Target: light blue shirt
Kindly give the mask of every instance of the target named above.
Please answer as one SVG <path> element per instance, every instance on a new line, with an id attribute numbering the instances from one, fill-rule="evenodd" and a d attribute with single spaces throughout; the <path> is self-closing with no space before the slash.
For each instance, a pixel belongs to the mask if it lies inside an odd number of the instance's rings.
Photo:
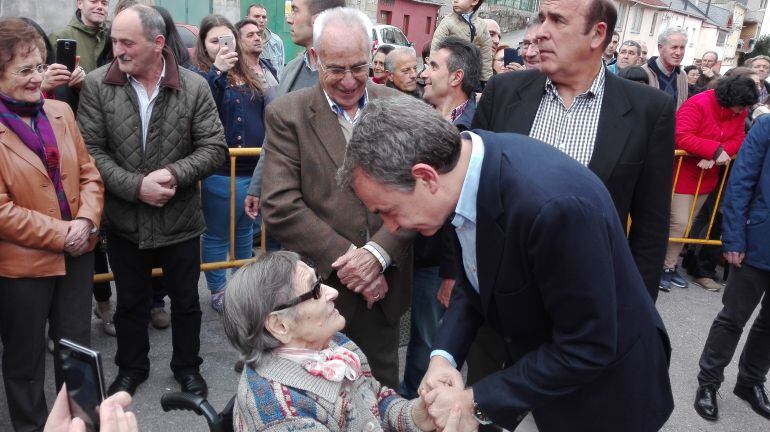
<path id="1" fill-rule="evenodd" d="M 476 247 L 477 199 L 482 165 L 485 152 L 483 140 L 477 135 L 471 132 L 464 132 L 460 135 L 466 139 L 471 138 L 472 148 L 470 160 L 457 205 L 455 209 L 455 215 L 451 222 L 455 228 L 461 247 L 463 263 L 466 275 L 476 293 L 480 293 L 478 278 Z M 431 357 L 438 355 L 444 357 L 455 367 L 458 367 L 452 355 L 444 350 L 435 350 L 431 352 Z"/>

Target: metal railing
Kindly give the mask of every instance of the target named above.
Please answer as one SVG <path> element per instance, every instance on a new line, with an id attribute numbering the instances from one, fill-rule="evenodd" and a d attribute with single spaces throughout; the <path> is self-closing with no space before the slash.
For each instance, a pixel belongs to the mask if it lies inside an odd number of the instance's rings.
<path id="1" fill-rule="evenodd" d="M 228 260 L 218 262 L 202 263 L 200 267 L 201 271 L 205 271 L 218 270 L 239 267 L 254 261 L 256 258 L 237 260 L 233 259 L 235 256 L 235 220 L 236 195 L 236 159 L 239 157 L 255 157 L 261 154 L 261 148 L 229 148 L 230 166 L 230 189 L 229 252 Z M 94 282 L 99 283 L 113 281 L 114 277 L 112 273 L 103 273 L 94 275 Z M 263 222 L 262 229 L 261 245 L 260 247 L 261 253 L 265 253 L 265 228 Z M 152 271 L 152 277 L 162 276 L 162 269 L 155 267 Z"/>

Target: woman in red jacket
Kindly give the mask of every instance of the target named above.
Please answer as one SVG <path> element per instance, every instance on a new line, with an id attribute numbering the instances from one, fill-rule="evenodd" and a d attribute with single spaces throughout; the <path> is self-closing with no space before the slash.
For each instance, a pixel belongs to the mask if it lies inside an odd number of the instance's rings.
<path id="1" fill-rule="evenodd" d="M 674 191 L 671 208 L 670 237 L 680 237 L 684 236 L 692 205 L 695 200 L 694 216 L 698 213 L 709 193 L 714 190 L 719 180 L 719 169 L 713 169 L 718 165 L 724 165 L 737 153 L 745 136 L 744 125 L 748 108 L 756 102 L 757 90 L 754 80 L 746 76 L 735 76 L 720 79 L 715 88 L 698 94 L 687 100 L 677 112 L 675 137 L 676 147 L 686 151 L 692 155 L 683 159 Z M 683 243 L 669 243 L 665 259 L 659 289 L 669 292 L 671 284 L 683 288 L 687 286 L 687 282 L 676 272 L 676 265 Z M 701 170 L 705 170 L 699 190 L 697 186 Z"/>

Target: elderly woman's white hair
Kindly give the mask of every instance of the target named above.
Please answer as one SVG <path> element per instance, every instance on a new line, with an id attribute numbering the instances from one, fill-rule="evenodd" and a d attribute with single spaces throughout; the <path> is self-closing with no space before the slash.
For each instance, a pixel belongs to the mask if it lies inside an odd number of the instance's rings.
<path id="1" fill-rule="evenodd" d="M 337 24 L 344 28 L 358 28 L 362 33 L 363 38 L 362 40 L 366 45 L 369 55 L 371 51 L 373 26 L 371 20 L 360 10 L 348 7 L 339 7 L 328 9 L 318 15 L 313 25 L 313 47 L 318 50 L 324 31 L 329 24 Z"/>
<path id="2" fill-rule="evenodd" d="M 259 364 L 265 354 L 282 344 L 265 329 L 264 324 L 268 316 L 278 305 L 283 304 L 294 297 L 294 279 L 297 266 L 301 259 L 297 253 L 286 251 L 278 251 L 261 256 L 253 263 L 245 265 L 235 273 L 229 282 L 225 294 L 223 317 L 223 324 L 225 332 L 232 345 L 239 351 L 244 362 L 254 367 Z M 292 317 L 297 313 L 293 307 L 279 312 Z"/>

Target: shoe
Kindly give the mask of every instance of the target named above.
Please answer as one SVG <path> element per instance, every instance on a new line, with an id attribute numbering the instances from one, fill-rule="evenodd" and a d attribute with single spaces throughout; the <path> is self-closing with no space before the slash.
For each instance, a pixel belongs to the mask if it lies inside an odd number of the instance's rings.
<path id="1" fill-rule="evenodd" d="M 199 373 L 191 373 L 177 378 L 177 380 L 181 385 L 181 391 L 184 392 L 190 393 L 206 398 L 208 393 L 207 383 Z"/>
<path id="2" fill-rule="evenodd" d="M 137 388 L 140 384 L 147 379 L 138 379 L 128 375 L 119 374 L 115 379 L 110 385 L 108 389 L 108 397 L 120 391 L 124 391 L 128 393 L 133 396 Z"/>
<path id="3" fill-rule="evenodd" d="M 720 291 L 723 286 L 714 280 L 714 279 L 706 277 L 698 278 L 694 280 L 696 284 L 709 291 L 716 292 Z"/>
<path id="4" fill-rule="evenodd" d="M 700 385 L 697 390 L 694 405 L 696 412 L 703 418 L 710 421 L 716 421 L 718 418 L 717 389 L 716 385 Z"/>
<path id="5" fill-rule="evenodd" d="M 668 269 L 664 268 L 661 277 L 659 284 L 659 290 L 666 292 L 670 292 L 671 282 L 671 274 L 675 271 L 672 269 Z"/>
<path id="6" fill-rule="evenodd" d="M 170 323 L 170 317 L 168 313 L 164 307 L 154 307 L 150 310 L 151 318 L 151 323 L 154 328 L 159 329 L 164 329 L 169 327 Z"/>
<path id="7" fill-rule="evenodd" d="M 213 292 L 211 295 L 211 305 L 212 309 L 221 314 L 223 313 L 224 299 L 225 289 L 217 292 Z"/>
<path id="8" fill-rule="evenodd" d="M 234 365 L 234 370 L 238 373 L 242 373 L 245 364 L 243 360 L 242 359 L 238 359 Z"/>
<path id="9" fill-rule="evenodd" d="M 113 319 L 114 314 L 110 300 L 103 302 L 97 302 L 97 305 L 94 309 L 94 315 L 102 320 L 102 327 L 105 334 L 112 336 L 116 336 L 116 331 Z"/>
<path id="10" fill-rule="evenodd" d="M 765 418 L 770 419 L 770 402 L 763 386 L 763 385 L 746 386 L 740 385 L 736 385 L 733 391 L 734 394 L 745 401 L 749 403 L 753 411 Z"/>
<path id="11" fill-rule="evenodd" d="M 672 275 L 671 273 L 671 284 L 677 287 L 682 288 L 687 288 L 689 284 L 688 281 L 683 278 L 678 272 L 678 267 L 674 267 Z"/>

